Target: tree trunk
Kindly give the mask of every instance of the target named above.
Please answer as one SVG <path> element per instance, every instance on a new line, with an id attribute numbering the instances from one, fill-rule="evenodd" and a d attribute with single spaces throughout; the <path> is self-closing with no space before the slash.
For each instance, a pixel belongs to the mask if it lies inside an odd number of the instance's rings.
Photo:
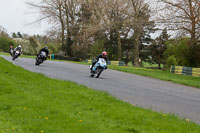
<path id="1" fill-rule="evenodd" d="M 68 35 L 67 38 L 66 45 L 67 43 L 66 47 L 66 51 L 68 56 L 72 56 L 72 52 L 71 47 L 73 43 L 73 42 L 70 35 Z"/>
<path id="2" fill-rule="evenodd" d="M 140 66 L 139 59 L 139 35 L 140 33 L 139 32 L 135 32 L 135 34 L 137 34 L 135 39 L 134 50 L 134 65 L 135 67 L 139 67 Z"/>
<path id="3" fill-rule="evenodd" d="M 64 33 L 65 29 L 62 23 L 61 22 L 62 27 L 61 25 L 62 29 L 61 36 L 62 50 L 64 53 L 66 51 L 65 38 L 65 37 Z"/>
<path id="4" fill-rule="evenodd" d="M 117 48 L 118 46 L 117 51 L 117 56 L 118 54 L 117 58 L 118 56 L 118 61 L 122 60 L 121 59 L 121 54 L 122 56 L 121 49 L 121 40 L 120 35 L 118 30 L 117 33 Z"/>
<path id="5" fill-rule="evenodd" d="M 160 53 L 158 56 L 158 68 L 161 69 L 160 57 Z"/>
<path id="6" fill-rule="evenodd" d="M 65 37 L 64 33 L 65 29 L 65 26 L 62 13 L 62 4 L 59 4 L 59 8 L 58 6 L 59 10 L 59 18 L 61 26 L 61 40 L 62 46 L 62 50 L 64 53 L 66 49 L 65 42 Z"/>

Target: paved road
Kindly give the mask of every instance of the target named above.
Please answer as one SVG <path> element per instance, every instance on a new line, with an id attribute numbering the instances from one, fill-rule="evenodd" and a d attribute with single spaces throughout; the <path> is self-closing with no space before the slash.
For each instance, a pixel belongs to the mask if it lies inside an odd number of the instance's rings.
<path id="1" fill-rule="evenodd" d="M 66 62 L 48 61 L 45 62 L 39 66 L 34 65 L 35 61 L 34 59 L 26 58 L 20 58 L 14 61 L 11 61 L 11 57 L 4 56 L 4 58 L 10 61 L 17 65 L 21 66 L 31 71 L 36 72 L 42 73 L 50 77 L 60 79 L 73 81 L 99 90 L 107 91 L 112 95 L 124 101 L 128 102 L 132 104 L 157 111 L 167 113 L 171 113 L 175 114 L 184 118 L 188 118 L 196 123 L 200 124 L 200 89 L 185 86 L 155 79 L 136 75 L 126 73 L 117 71 L 111 70 L 104 71 L 99 79 L 94 78 L 90 78 L 89 73 L 89 66 L 70 63 Z"/>

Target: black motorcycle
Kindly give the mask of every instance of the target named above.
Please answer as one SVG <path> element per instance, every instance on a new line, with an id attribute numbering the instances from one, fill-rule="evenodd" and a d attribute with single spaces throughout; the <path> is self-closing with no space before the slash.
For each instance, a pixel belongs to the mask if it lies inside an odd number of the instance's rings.
<path id="1" fill-rule="evenodd" d="M 46 54 L 43 50 L 36 58 L 36 62 L 35 65 L 40 65 L 42 62 L 43 64 L 43 62 L 46 58 Z"/>
<path id="2" fill-rule="evenodd" d="M 14 60 L 18 58 L 20 54 L 20 52 L 21 51 L 18 50 L 14 51 L 12 57 L 14 58 L 11 60 Z"/>

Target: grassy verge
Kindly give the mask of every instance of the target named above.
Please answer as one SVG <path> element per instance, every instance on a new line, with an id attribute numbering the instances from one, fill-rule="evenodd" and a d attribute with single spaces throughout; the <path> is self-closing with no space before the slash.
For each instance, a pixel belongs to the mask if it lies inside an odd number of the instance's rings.
<path id="1" fill-rule="evenodd" d="M 30 72 L 14 65 L 6 61 L 0 57 L 0 132 L 29 133 L 64 133 L 68 132 L 73 133 L 99 133 L 120 133 L 124 132 L 147 133 L 166 133 L 170 132 L 177 133 L 200 133 L 200 126 L 187 120 L 180 119 L 174 116 L 166 114 L 162 114 L 136 107 L 124 102 L 120 101 L 104 92 L 100 92 L 71 82 L 51 79 L 40 74 Z"/>
<path id="2" fill-rule="evenodd" d="M 35 58 L 37 56 L 24 55 L 23 54 L 19 57 L 31 58 Z M 9 56 L 11 55 L 9 53 L 1 52 L 0 51 L 0 55 L 4 55 Z"/>

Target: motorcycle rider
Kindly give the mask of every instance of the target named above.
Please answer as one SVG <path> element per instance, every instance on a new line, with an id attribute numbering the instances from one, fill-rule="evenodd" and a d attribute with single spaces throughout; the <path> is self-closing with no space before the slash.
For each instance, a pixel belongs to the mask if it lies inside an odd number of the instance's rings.
<path id="1" fill-rule="evenodd" d="M 92 62 L 92 65 L 90 69 L 91 71 L 93 67 L 99 60 L 99 58 L 104 58 L 107 64 L 107 52 L 103 51 L 101 55 L 100 53 L 96 58 L 97 59 Z M 107 69 L 107 68 L 108 67 L 104 68 Z"/>
<path id="2" fill-rule="evenodd" d="M 49 54 L 48 46 L 46 46 L 40 50 L 38 56 L 37 54 L 37 58 L 41 53 L 41 52 L 45 52 L 46 54 L 45 60 L 47 60 L 47 58 Z"/>
<path id="3" fill-rule="evenodd" d="M 10 55 L 13 56 L 13 54 L 14 50 L 12 45 L 10 45 Z"/>
<path id="4" fill-rule="evenodd" d="M 19 51 L 19 56 L 20 56 L 22 52 L 22 48 L 21 45 L 18 45 L 14 50 L 14 55 L 16 51 Z"/>

